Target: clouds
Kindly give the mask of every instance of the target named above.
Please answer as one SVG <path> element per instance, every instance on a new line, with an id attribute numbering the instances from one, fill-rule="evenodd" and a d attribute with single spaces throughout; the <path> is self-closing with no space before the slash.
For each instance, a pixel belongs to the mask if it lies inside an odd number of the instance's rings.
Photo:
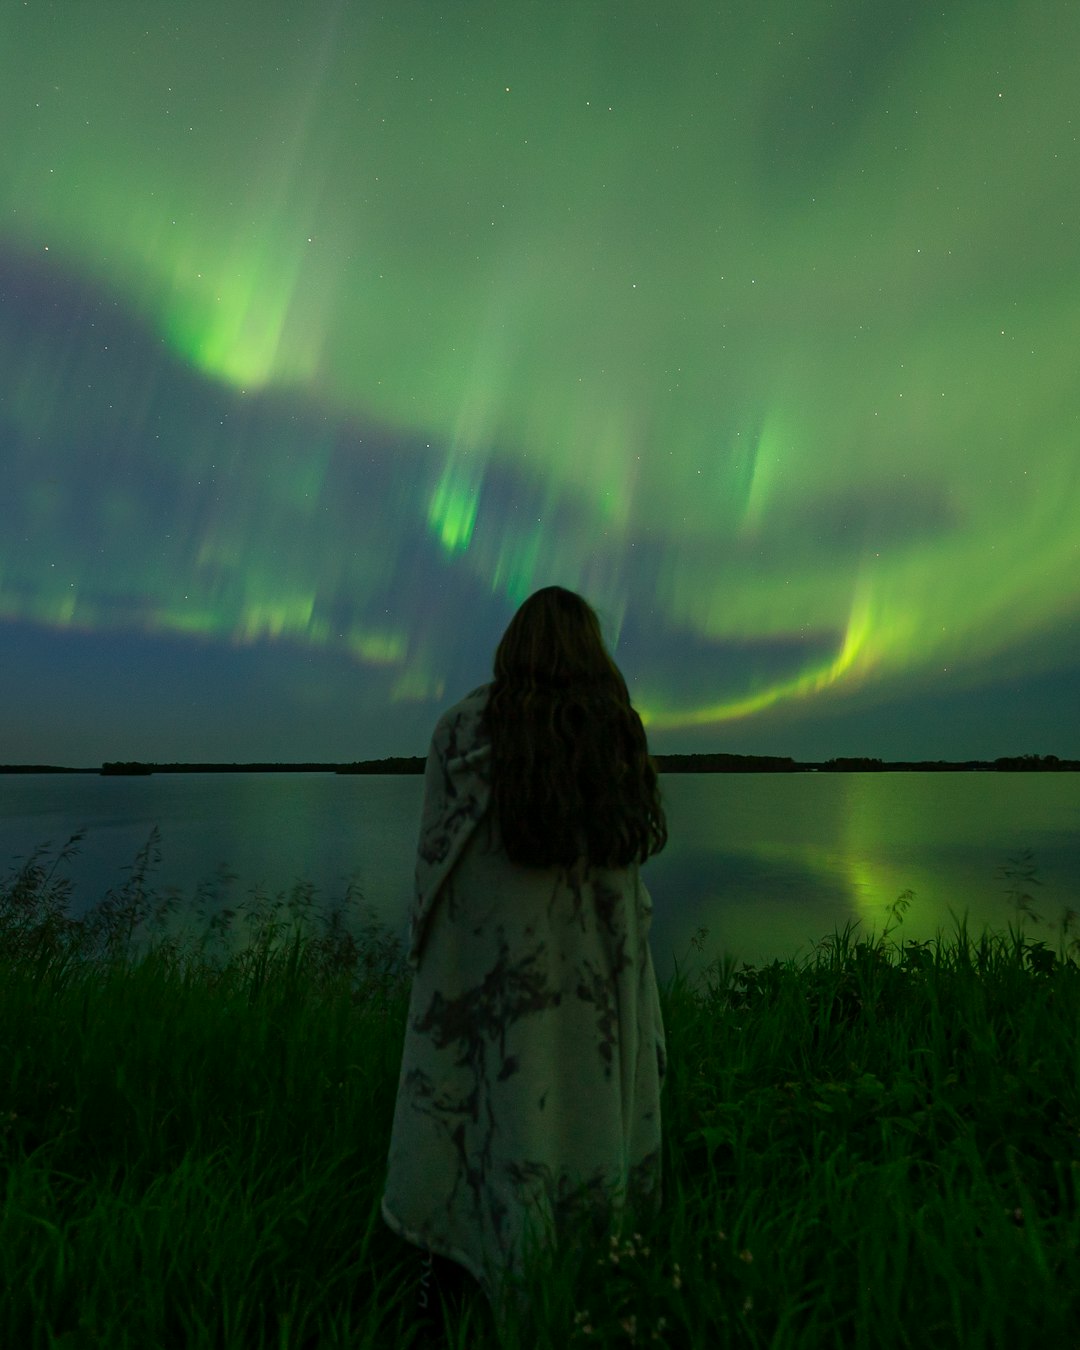
<path id="1" fill-rule="evenodd" d="M 486 6 L 436 20 L 423 5 L 362 13 L 330 4 L 297 26 L 284 11 L 253 10 L 236 0 L 224 5 L 156 6 L 46 33 L 32 7 L 9 23 L 14 76 L 0 92 L 8 138 L 0 149 L 1 615 L 74 630 L 233 646 L 286 644 L 298 651 L 296 707 L 325 703 L 351 679 L 371 729 L 400 706 L 433 708 L 481 673 L 512 610 L 533 588 L 558 581 L 597 604 L 659 735 L 724 735 L 845 698 L 894 701 L 949 674 L 974 684 L 1000 671 L 1068 664 L 1080 520 L 1075 353 L 1080 336 L 1071 266 L 1080 151 L 1074 137 L 1076 7 L 1050 4 L 1020 25 L 1007 7 L 961 6 L 944 15 L 846 5 L 819 16 L 785 3 L 674 20 L 646 4 L 567 11 Z M 286 706 L 282 672 L 265 699 Z"/>

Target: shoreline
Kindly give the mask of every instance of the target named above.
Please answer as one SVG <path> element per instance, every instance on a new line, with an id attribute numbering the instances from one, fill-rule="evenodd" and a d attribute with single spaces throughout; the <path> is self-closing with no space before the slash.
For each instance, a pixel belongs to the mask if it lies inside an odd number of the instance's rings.
<path id="1" fill-rule="evenodd" d="M 939 760 L 886 761 L 878 758 L 839 757 L 823 761 L 797 761 L 788 757 L 741 755 L 722 753 L 650 755 L 657 773 L 763 773 L 1058 772 L 1080 772 L 1080 760 L 1062 759 L 1054 755 L 1029 755 L 998 757 L 992 760 L 945 761 Z M 147 776 L 157 773 L 303 773 L 422 775 L 426 764 L 425 756 L 398 756 L 350 762 L 251 762 L 237 763 L 126 761 L 107 761 L 98 766 L 72 767 L 48 764 L 0 764 L 0 774 L 93 774 L 101 776 Z"/>

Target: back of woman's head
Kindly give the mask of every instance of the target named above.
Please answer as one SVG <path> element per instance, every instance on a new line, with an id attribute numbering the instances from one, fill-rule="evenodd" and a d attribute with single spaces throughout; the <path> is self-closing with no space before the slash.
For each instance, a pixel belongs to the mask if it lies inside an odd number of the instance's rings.
<path id="1" fill-rule="evenodd" d="M 662 850 L 668 837 L 657 778 L 641 721 L 631 704 L 625 680 L 606 649 L 596 613 L 580 595 L 552 585 L 536 592 L 521 605 L 500 641 L 494 660 L 494 681 L 484 718 L 492 741 L 493 807 L 505 850 L 512 861 L 531 866 L 569 865 L 581 855 L 597 866 L 622 867 Z"/>

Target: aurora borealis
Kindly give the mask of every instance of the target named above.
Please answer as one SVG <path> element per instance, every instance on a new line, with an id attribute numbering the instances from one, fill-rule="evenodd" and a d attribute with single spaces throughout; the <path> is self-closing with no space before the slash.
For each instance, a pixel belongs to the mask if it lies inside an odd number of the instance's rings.
<path id="1" fill-rule="evenodd" d="M 251 0 L 74 4 L 12 1 L 0 11 L 0 686 L 6 709 L 3 760 L 358 758 L 423 752 L 436 713 L 489 676 L 492 649 L 518 602 L 553 581 L 583 592 L 597 607 L 655 749 L 901 757 L 1080 752 L 1080 135 L 1080 7 L 1072 3 L 747 3 L 669 6 L 610 0 L 505 4 Z"/>

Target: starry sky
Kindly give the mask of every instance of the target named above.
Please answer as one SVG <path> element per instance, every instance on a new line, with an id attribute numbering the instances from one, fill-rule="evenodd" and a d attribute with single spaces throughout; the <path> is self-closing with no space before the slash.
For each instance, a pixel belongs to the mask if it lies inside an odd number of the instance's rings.
<path id="1" fill-rule="evenodd" d="M 656 750 L 967 759 L 1028 752 L 1080 756 L 1080 81 L 1080 6 L 1069 0 L 949 3 L 759 0 L 661 6 L 636 0 L 393 0 L 172 0 L 10 1 L 0 21 L 0 762 L 99 763 L 102 759 L 341 760 L 424 752 L 437 714 L 490 675 L 493 648 L 518 604 L 537 587 L 558 582 L 592 601 Z"/>

